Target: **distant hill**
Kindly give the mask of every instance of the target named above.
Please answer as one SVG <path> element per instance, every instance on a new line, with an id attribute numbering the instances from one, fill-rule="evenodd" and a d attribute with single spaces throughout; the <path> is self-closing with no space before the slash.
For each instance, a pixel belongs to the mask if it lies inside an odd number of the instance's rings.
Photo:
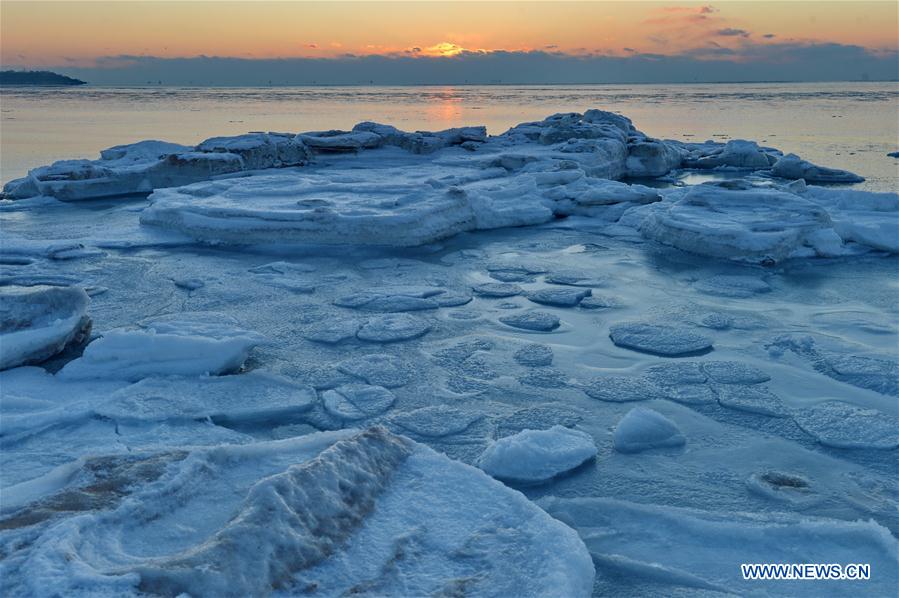
<path id="1" fill-rule="evenodd" d="M 6 85 L 10 86 L 19 85 L 48 86 L 66 86 L 83 85 L 87 82 L 48 71 L 0 71 L 0 85 Z"/>

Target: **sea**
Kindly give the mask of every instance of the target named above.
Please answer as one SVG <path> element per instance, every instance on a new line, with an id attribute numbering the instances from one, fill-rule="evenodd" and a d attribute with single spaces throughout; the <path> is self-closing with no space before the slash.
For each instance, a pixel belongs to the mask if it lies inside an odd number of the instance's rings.
<path id="1" fill-rule="evenodd" d="M 367 120 L 393 125 L 405 130 L 436 130 L 465 125 L 485 125 L 491 134 L 498 134 L 521 122 L 539 120 L 553 113 L 602 109 L 625 114 L 644 132 L 658 138 L 688 141 L 748 139 L 798 155 L 821 165 L 851 170 L 868 180 L 857 187 L 874 191 L 899 191 L 899 160 L 886 154 L 899 150 L 899 82 L 845 82 L 837 83 L 786 83 L 550 86 L 290 87 L 241 88 L 177 87 L 7 87 L 0 90 L 0 181 L 4 182 L 25 175 L 29 169 L 61 159 L 96 158 L 100 149 L 150 138 L 193 145 L 209 137 L 257 131 L 297 132 L 348 128 Z"/>

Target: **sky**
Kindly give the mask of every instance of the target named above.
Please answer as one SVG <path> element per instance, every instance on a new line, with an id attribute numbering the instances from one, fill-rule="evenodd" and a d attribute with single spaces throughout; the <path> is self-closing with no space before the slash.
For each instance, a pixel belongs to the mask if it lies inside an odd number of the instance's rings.
<path id="1" fill-rule="evenodd" d="M 76 76 L 98 84 L 140 84 L 153 83 L 212 85 L 317 84 L 359 84 L 564 83 L 896 79 L 899 74 L 896 2 L 833 1 L 615 2 L 438 2 L 386 2 L 154 1 L 63 2 L 0 0 L 0 63 L 4 69 L 42 68 Z"/>

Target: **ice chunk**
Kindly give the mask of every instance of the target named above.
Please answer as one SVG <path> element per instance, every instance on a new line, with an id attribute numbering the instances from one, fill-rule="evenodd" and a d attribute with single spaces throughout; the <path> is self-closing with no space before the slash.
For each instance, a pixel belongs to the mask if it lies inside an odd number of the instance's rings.
<path id="1" fill-rule="evenodd" d="M 359 384 L 347 384 L 332 390 L 325 391 L 322 395 L 322 399 L 325 409 L 332 415 L 339 418 L 349 420 L 357 420 L 381 414 L 388 410 L 395 401 L 395 395 L 382 386 Z"/>
<path id="2" fill-rule="evenodd" d="M 361 326 L 356 335 L 360 340 L 384 343 L 402 341 L 416 338 L 422 336 L 431 330 L 431 326 L 426 320 L 404 313 L 398 314 L 387 314 L 370 318 Z"/>
<path id="3" fill-rule="evenodd" d="M 334 344 L 350 339 L 355 338 L 358 331 L 364 321 L 354 318 L 348 318 L 330 317 L 325 320 L 314 323 L 303 333 L 304 338 L 312 341 L 325 343 Z"/>
<path id="4" fill-rule="evenodd" d="M 616 324 L 610 327 L 610 337 L 615 345 L 634 350 L 651 354 L 673 357 L 701 354 L 712 350 L 712 341 L 707 337 L 685 328 L 665 325 L 639 322 L 627 322 Z"/>
<path id="5" fill-rule="evenodd" d="M 600 286 L 604 285 L 607 281 L 605 279 L 575 270 L 558 270 L 550 273 L 544 278 L 547 283 L 560 285 L 585 287 Z"/>
<path id="6" fill-rule="evenodd" d="M 517 350 L 514 354 L 515 361 L 521 365 L 532 367 L 547 366 L 551 365 L 553 360 L 553 351 L 549 346 L 540 344 L 529 344 Z"/>
<path id="7" fill-rule="evenodd" d="M 871 409 L 864 409 L 842 401 L 825 401 L 811 407 L 794 411 L 793 417 L 799 426 L 823 444 L 840 448 L 894 449 L 899 446 L 899 418 Z"/>
<path id="8" fill-rule="evenodd" d="M 483 417 L 480 413 L 465 411 L 444 405 L 434 405 L 391 416 L 390 421 L 406 431 L 421 437 L 432 438 L 441 438 L 462 433 Z"/>
<path id="9" fill-rule="evenodd" d="M 391 388 L 399 387 L 408 383 L 411 379 L 414 371 L 412 365 L 394 356 L 379 354 L 371 354 L 363 356 L 351 358 L 339 364 L 338 369 L 343 372 L 361 379 L 370 384 Z"/>
<path id="10" fill-rule="evenodd" d="M 196 148 L 198 152 L 230 154 L 239 156 L 244 169 L 252 170 L 303 165 L 309 160 L 309 151 L 302 142 L 290 134 L 268 133 L 249 133 L 249 134 L 227 137 L 214 137 L 201 142 Z"/>
<path id="11" fill-rule="evenodd" d="M 556 425 L 546 430 L 526 430 L 493 442 L 484 452 L 478 460 L 478 466 L 493 477 L 512 482 L 534 483 L 544 481 L 571 470 L 591 459 L 597 454 L 597 449 L 591 436 L 583 432 Z"/>
<path id="12" fill-rule="evenodd" d="M 230 425 L 236 423 L 283 422 L 310 409 L 318 398 L 313 389 L 281 376 L 254 371 L 243 375 L 191 378 L 148 378 L 114 393 L 96 409 L 97 414 L 119 421 L 135 419 L 163 421 L 169 419 L 187 418 L 200 419 L 210 418 L 215 423 Z"/>
<path id="13" fill-rule="evenodd" d="M 687 161 L 686 165 L 690 167 L 703 168 L 713 168 L 725 166 L 736 168 L 757 170 L 770 168 L 777 158 L 773 154 L 769 154 L 761 149 L 756 142 L 736 139 L 728 141 L 723 147 L 718 147 L 696 159 Z"/>
<path id="14" fill-rule="evenodd" d="M 810 236 L 815 232 L 833 228 L 826 208 L 791 193 L 768 188 L 752 188 L 739 182 L 727 185 L 704 184 L 693 187 L 678 201 L 653 204 L 639 226 L 644 237 L 690 252 L 706 256 L 754 261 L 771 260 L 780 261 L 813 240 Z"/>
<path id="15" fill-rule="evenodd" d="M 651 366 L 645 371 L 645 376 L 656 384 L 663 386 L 673 386 L 702 384 L 706 382 L 708 378 L 707 373 L 704 371 L 699 362 L 681 362 L 677 363 L 665 363 Z"/>
<path id="16" fill-rule="evenodd" d="M 544 288 L 528 292 L 526 295 L 529 300 L 535 303 L 563 307 L 572 307 L 577 305 L 585 298 L 592 294 L 591 289 L 574 289 Z"/>
<path id="17" fill-rule="evenodd" d="M 512 315 L 499 317 L 499 321 L 509 326 L 516 328 L 533 331 L 546 332 L 554 330 L 560 326 L 560 321 L 558 317 L 551 313 L 540 311 L 528 311 L 530 312 L 517 313 Z"/>
<path id="18" fill-rule="evenodd" d="M 628 154 L 626 163 L 627 175 L 631 177 L 656 177 L 664 175 L 681 165 L 681 154 L 672 146 L 662 141 L 645 139 L 627 145 Z"/>
<path id="19" fill-rule="evenodd" d="M 766 387 L 762 386 L 747 386 L 732 384 L 715 386 L 715 391 L 718 396 L 718 400 L 721 405 L 734 409 L 774 417 L 785 417 L 790 414 L 780 398 Z"/>
<path id="20" fill-rule="evenodd" d="M 39 363 L 60 352 L 69 344 L 82 342 L 90 334 L 91 324 L 87 311 L 90 300 L 86 292 L 81 288 L 48 286 L 6 286 L 0 287 L 0 370 L 31 363 Z"/>
<path id="21" fill-rule="evenodd" d="M 478 295 L 486 297 L 504 298 L 518 295 L 523 292 L 522 288 L 518 285 L 509 283 L 484 283 L 473 286 L 472 290 Z"/>
<path id="22" fill-rule="evenodd" d="M 854 183 L 863 182 L 864 178 L 847 171 L 817 166 L 791 153 L 779 158 L 771 169 L 773 175 L 787 179 L 803 179 L 808 183 Z"/>
<path id="23" fill-rule="evenodd" d="M 504 208 L 488 197 L 473 198 L 463 188 L 434 186 L 410 182 L 407 170 L 373 169 L 351 171 L 330 170 L 314 174 L 291 172 L 221 180 L 156 191 L 151 198 L 153 204 L 141 213 L 141 222 L 176 230 L 199 239 L 231 244 L 263 243 L 356 244 L 360 245 L 417 246 L 448 237 L 467 230 L 534 223 L 551 219 L 553 213 L 544 207 L 539 219 L 517 223 L 502 216 Z"/>
<path id="24" fill-rule="evenodd" d="M 661 201 L 661 196 L 657 190 L 642 185 L 628 184 L 616 181 L 596 180 L 590 182 L 589 186 L 582 193 L 578 193 L 574 199 L 579 206 L 598 206 L 625 203 L 646 204 Z"/>
<path id="25" fill-rule="evenodd" d="M 238 370 L 247 359 L 252 348 L 265 342 L 265 337 L 255 332 L 245 330 L 223 316 L 184 313 L 170 319 L 147 322 L 142 329 L 118 329 L 110 331 L 88 345 L 81 357 L 68 363 L 59 373 L 60 377 L 71 379 L 108 378 L 135 381 L 155 375 L 217 375 Z"/>
<path id="26" fill-rule="evenodd" d="M 344 152 L 357 151 L 364 148 L 376 148 L 383 142 L 382 137 L 376 133 L 363 131 L 355 131 L 351 132 L 335 130 L 327 131 L 302 133 L 297 136 L 297 140 L 309 147 L 319 151 Z"/>
<path id="27" fill-rule="evenodd" d="M 398 287 L 389 287 L 371 288 L 336 299 L 334 304 L 339 306 L 370 311 L 393 312 L 414 311 L 434 309 L 441 307 L 438 301 L 440 296 L 446 294 L 445 289 L 438 287 Z"/>
<path id="28" fill-rule="evenodd" d="M 646 378 L 635 376 L 605 376 L 595 379 L 584 387 L 584 392 L 592 398 L 609 402 L 626 402 L 646 400 L 654 400 L 664 398 L 661 389 Z"/>
<path id="29" fill-rule="evenodd" d="M 22 199 L 39 195 L 50 196 L 65 201 L 71 201 L 151 192 L 158 187 L 181 185 L 208 179 L 215 176 L 240 171 L 245 167 L 241 157 L 233 153 L 207 153 L 184 146 L 155 141 L 147 141 L 129 145 L 118 146 L 102 151 L 100 160 L 65 160 L 31 170 L 25 178 L 12 181 L 4 187 L 4 194 L 14 199 Z"/>
<path id="30" fill-rule="evenodd" d="M 680 447 L 684 445 L 686 441 L 678 426 L 671 420 L 654 410 L 642 407 L 636 407 L 627 413 L 619 422 L 614 431 L 613 439 L 615 450 L 625 453 L 634 453 L 656 448 Z"/>

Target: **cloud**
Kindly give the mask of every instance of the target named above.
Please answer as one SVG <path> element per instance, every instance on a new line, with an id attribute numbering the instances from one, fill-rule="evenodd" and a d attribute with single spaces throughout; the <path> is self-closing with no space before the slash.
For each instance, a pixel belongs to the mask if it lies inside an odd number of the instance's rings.
<path id="1" fill-rule="evenodd" d="M 776 37 L 776 35 L 775 34 L 767 33 L 765 34 L 763 34 L 762 37 L 766 39 L 772 39 Z"/>
<path id="2" fill-rule="evenodd" d="M 623 55 L 571 54 L 543 51 L 464 51 L 451 56 L 426 56 L 419 52 L 358 56 L 348 54 L 334 58 L 303 58 L 257 59 L 203 56 L 179 58 L 128 55 L 104 57 L 92 68 L 63 65 L 56 68 L 65 74 L 97 84 L 122 85 L 140 85 L 150 80 L 172 85 L 268 85 L 271 80 L 275 85 L 352 84 L 406 85 L 425 84 L 446 85 L 507 83 L 512 84 L 670 83 L 689 82 L 783 81 L 898 80 L 899 51 L 874 52 L 858 46 L 836 44 L 756 43 L 747 40 L 735 49 L 712 44 L 675 55 L 632 52 Z"/>
<path id="3" fill-rule="evenodd" d="M 727 27 L 727 28 L 718 29 L 714 33 L 719 36 L 731 36 L 748 37 L 750 36 L 750 32 L 743 29 L 734 28 Z"/>

